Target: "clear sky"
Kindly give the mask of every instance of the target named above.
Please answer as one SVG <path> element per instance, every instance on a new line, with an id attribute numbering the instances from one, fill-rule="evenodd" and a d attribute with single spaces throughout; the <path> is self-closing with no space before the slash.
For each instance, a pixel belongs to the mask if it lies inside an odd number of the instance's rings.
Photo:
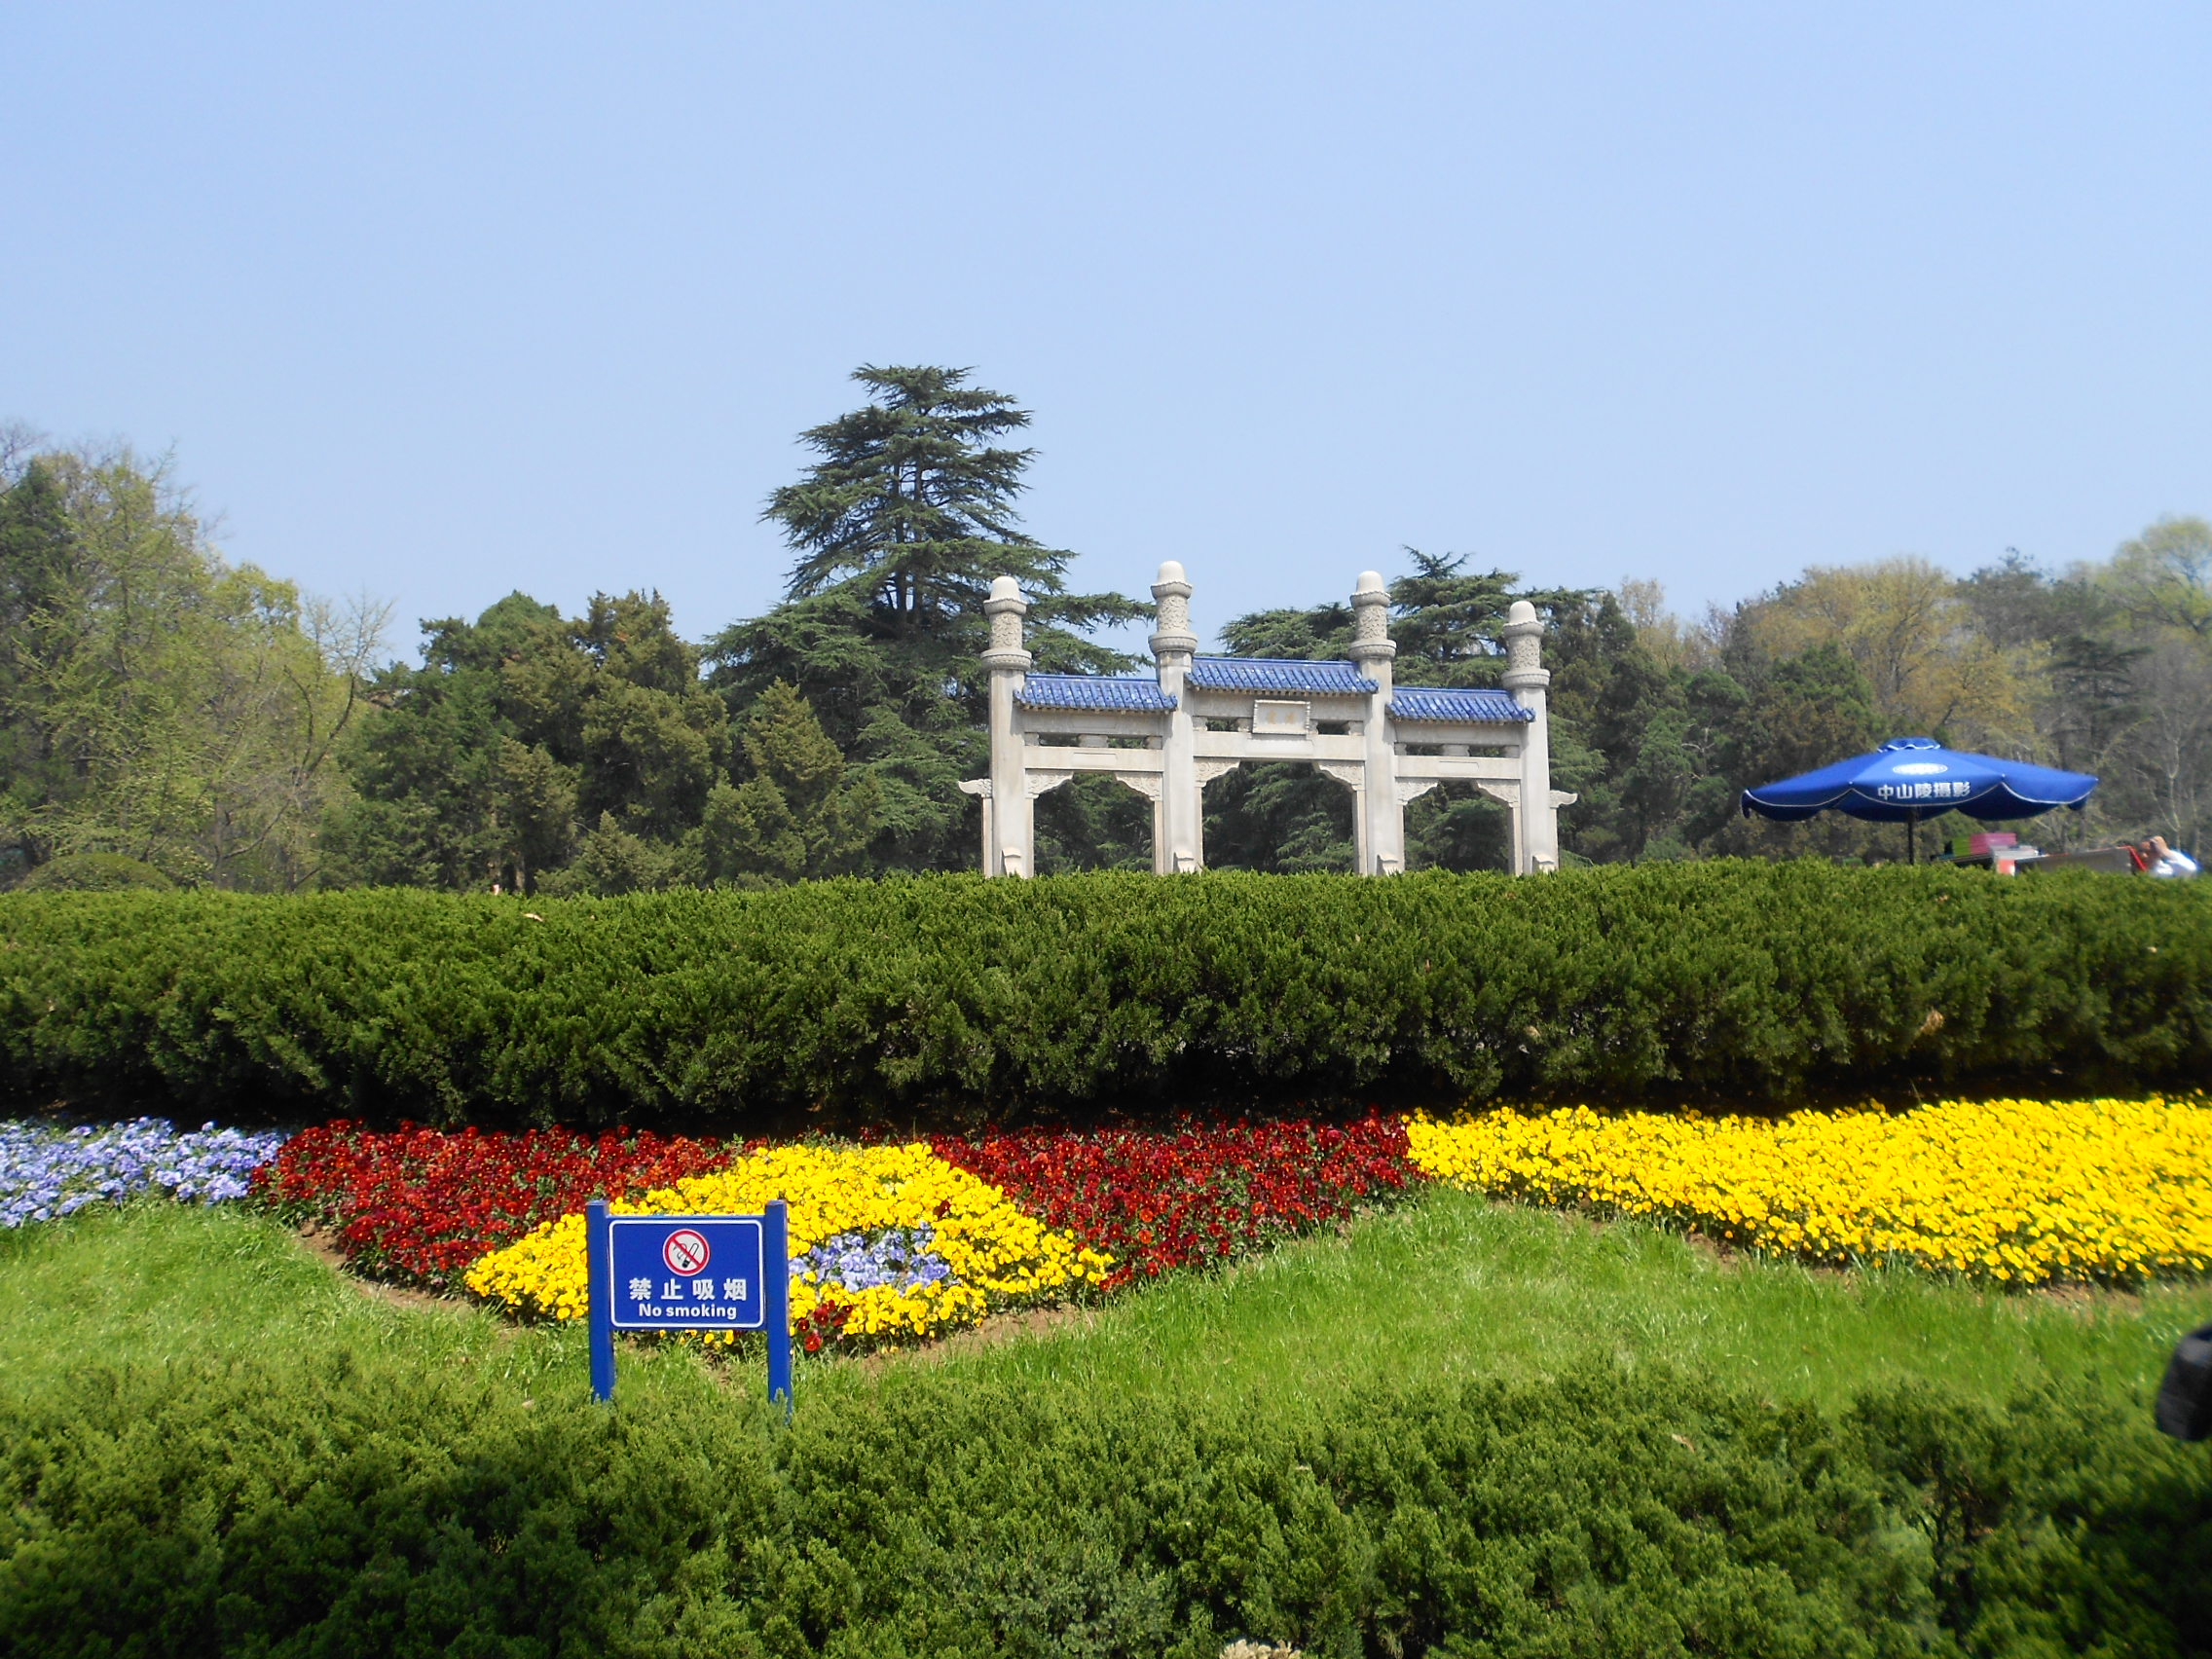
<path id="1" fill-rule="evenodd" d="M 2212 512 L 2212 6 L 1027 4 L 158 6 L 16 0 L 0 10 L 0 418 L 173 452 L 229 551 L 327 594 L 366 588 L 396 604 L 393 646 L 412 649 L 416 617 L 473 612 L 515 586 L 574 610 L 595 588 L 658 587 L 694 637 L 773 602 L 790 560 L 758 507 L 805 460 L 793 437 L 856 401 L 845 375 L 862 361 L 962 363 L 1036 411 L 1029 529 L 1078 558 L 1076 582 L 1140 594 L 1162 558 L 1189 566 L 1201 631 L 1243 609 L 1346 596 L 1362 568 L 1400 569 L 1399 546 L 1466 552 L 1548 586 L 1657 576 L 1682 610 L 1736 599 L 1813 564 L 1920 552 L 1963 572 L 2015 546 L 2052 565 L 2101 555 L 2161 512 Z"/>

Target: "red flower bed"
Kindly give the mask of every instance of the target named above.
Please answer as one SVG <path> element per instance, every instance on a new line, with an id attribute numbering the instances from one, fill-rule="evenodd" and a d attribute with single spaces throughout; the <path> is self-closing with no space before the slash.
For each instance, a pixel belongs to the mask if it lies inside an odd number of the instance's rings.
<path id="1" fill-rule="evenodd" d="M 1172 1269 L 1235 1257 L 1343 1219 L 1358 1205 L 1396 1193 L 1419 1174 L 1407 1161 L 1403 1120 L 1373 1114 L 1346 1125 L 1324 1124 L 1306 1120 L 1184 1125 L 1168 1130 L 1040 1130 L 987 1135 L 976 1142 L 943 1135 L 931 1142 L 938 1156 L 998 1186 L 1030 1212 L 1117 1258 L 1109 1289 L 1156 1277 Z"/>
<path id="2" fill-rule="evenodd" d="M 519 1134 L 466 1130 L 454 1134 L 414 1125 L 379 1134 L 343 1120 L 298 1133 L 255 1175 L 254 1192 L 290 1219 L 316 1223 L 333 1231 L 347 1257 L 369 1272 L 455 1289 L 461 1272 L 483 1253 L 514 1240 L 543 1222 L 581 1209 L 591 1198 L 630 1196 L 721 1166 L 743 1150 L 740 1143 L 608 1132 L 593 1137 L 562 1129 L 537 1129 Z"/>

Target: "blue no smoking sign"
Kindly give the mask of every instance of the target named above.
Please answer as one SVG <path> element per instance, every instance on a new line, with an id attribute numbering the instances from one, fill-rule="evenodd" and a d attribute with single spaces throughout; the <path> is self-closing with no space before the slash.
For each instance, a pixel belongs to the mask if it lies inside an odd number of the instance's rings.
<path id="1" fill-rule="evenodd" d="M 610 1217 L 608 1225 L 611 1259 L 611 1323 L 615 1329 L 719 1328 L 760 1329 L 766 1321 L 763 1271 L 763 1223 L 758 1217 Z"/>
<path id="2" fill-rule="evenodd" d="M 612 1216 L 602 1199 L 586 1207 L 593 1383 L 601 1399 L 611 1398 L 614 1373 L 613 1331 L 694 1329 L 764 1330 L 769 1338 L 769 1397 L 791 1401 L 788 1233 L 786 1205 L 775 1200 L 758 1216 Z"/>

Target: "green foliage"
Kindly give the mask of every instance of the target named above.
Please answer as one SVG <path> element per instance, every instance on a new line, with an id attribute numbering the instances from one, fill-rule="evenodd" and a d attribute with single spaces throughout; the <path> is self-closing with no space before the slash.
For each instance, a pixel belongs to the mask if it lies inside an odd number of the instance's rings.
<path id="1" fill-rule="evenodd" d="M 2135 618 L 2153 627 L 2173 629 L 2212 642 L 2212 524 L 2200 517 L 2161 518 L 2118 550 L 2103 582 L 2114 601 Z"/>
<path id="2" fill-rule="evenodd" d="M 2212 1501 L 2199 1462 L 2107 1398 L 2040 1393 L 1997 1413 L 1920 1388 L 1868 1397 L 1840 1417 L 1594 1359 L 1556 1381 L 1379 1388 L 1308 1412 L 1261 1399 L 1200 1410 L 1104 1390 L 980 1385 L 920 1369 L 805 1399 L 786 1430 L 754 1398 L 631 1384 L 609 1409 L 569 1380 L 523 1398 L 487 1365 L 412 1368 L 379 1351 L 80 1373 L 73 1387 L 9 1396 L 0 1413 L 0 1646 L 60 1658 L 216 1651 L 290 1654 L 978 1655 L 1212 1659 L 1232 1638 L 1295 1642 L 1315 1659 L 1729 1654 L 1899 1655 L 2186 1654 L 2212 1641 L 2205 1588 Z"/>
<path id="3" fill-rule="evenodd" d="M 1030 602 L 1027 645 L 1042 672 L 1111 672 L 1133 660 L 1082 638 L 1092 628 L 1140 616 L 1142 608 L 1118 594 L 1071 594 L 1063 577 L 1072 554 L 1044 546 L 1019 530 L 1015 503 L 1034 452 L 998 444 L 1031 419 L 1010 396 L 968 385 L 968 371 L 938 367 L 863 367 L 852 376 L 871 396 L 867 405 L 800 435 L 820 457 L 801 479 L 775 492 L 763 516 L 782 527 L 795 555 L 787 600 L 762 617 L 734 624 L 712 643 L 713 680 L 738 719 L 778 681 L 797 688 L 832 741 L 879 790 L 883 810 L 872 836 L 870 864 L 875 868 L 965 868 L 975 864 L 975 809 L 954 786 L 984 767 L 987 681 L 977 662 L 989 636 L 982 606 L 996 575 L 1014 574 Z M 1112 862 L 1089 847 L 1076 847 L 1074 863 Z M 1082 826 L 1072 817 L 1058 826 L 1063 838 Z"/>
<path id="4" fill-rule="evenodd" d="M 675 635 L 665 601 L 635 593 L 594 596 L 583 616 L 571 620 L 518 592 L 491 607 L 473 624 L 452 619 L 425 624 L 423 666 L 387 668 L 374 686 L 375 711 L 361 725 L 347 760 L 360 797 L 335 818 L 325 836 L 346 878 L 360 883 L 534 891 L 558 872 L 548 891 L 627 892 L 699 878 L 699 834 L 710 793 L 726 781 L 730 745 L 722 702 L 700 682 L 698 651 Z"/>
<path id="5" fill-rule="evenodd" d="M 1084 869 L 1152 870 L 1153 866 L 1153 804 L 1113 778 L 1080 774 L 1035 801 L 1038 867 L 1043 872 L 1055 874 Z"/>
<path id="6" fill-rule="evenodd" d="M 0 465 L 0 845 L 17 866 L 101 854 L 153 866 L 174 881 L 282 891 L 313 883 L 322 871 L 315 829 L 344 789 L 329 756 L 351 719 L 384 618 L 371 608 L 345 611 L 302 597 L 292 584 L 224 561 L 165 471 L 125 450 L 102 454 L 58 450 Z"/>
<path id="7" fill-rule="evenodd" d="M 141 861 L 111 853 L 65 854 L 35 866 L 17 886 L 20 892 L 67 892 L 173 891 L 177 884 L 156 867 Z"/>
<path id="8" fill-rule="evenodd" d="M 1401 878 L 1081 875 L 1013 883 L 966 877 L 812 883 L 755 895 L 682 892 L 554 903 L 390 891 L 275 901 L 214 895 L 0 895 L 0 1055 L 16 1090 L 201 1104 L 247 1098 L 451 1121 L 696 1119 L 744 1129 L 800 1111 L 855 1123 L 1309 1094 L 1391 1098 L 1787 1099 L 1828 1088 L 2201 1080 L 2212 1057 L 2212 884 L 1718 862 L 1592 869 L 1540 880 L 1430 872 Z"/>
<path id="9" fill-rule="evenodd" d="M 880 808 L 880 790 L 874 778 L 863 777 L 847 782 L 844 756 L 829 739 L 796 688 L 781 681 L 772 682 L 753 706 L 742 743 L 753 775 L 736 788 L 717 787 L 706 807 L 705 843 L 709 873 L 717 877 L 779 883 L 849 872 L 872 835 Z"/>

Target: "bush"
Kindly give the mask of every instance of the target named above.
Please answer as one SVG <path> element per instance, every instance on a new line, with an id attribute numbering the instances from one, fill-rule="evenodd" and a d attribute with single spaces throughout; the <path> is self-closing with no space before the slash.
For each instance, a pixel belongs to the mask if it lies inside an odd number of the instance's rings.
<path id="1" fill-rule="evenodd" d="M 682 892 L 563 902 L 393 891 L 266 898 L 220 894 L 0 895 L 0 1058 L 20 1093 L 129 1099 L 458 1123 L 624 1122 L 755 1131 L 793 1119 L 953 1125 L 1106 1105 L 1160 1110 L 1225 1098 L 1790 1100 L 1818 1091 L 2009 1084 L 2032 1091 L 2205 1078 L 2212 1054 L 2212 884 L 2072 875 L 2010 882 L 1974 871 L 1722 863 L 1602 868 L 1538 878 L 1432 873 L 1392 878 L 1088 874 L 1026 882 L 957 877 L 825 882 L 756 894 Z"/>
<path id="2" fill-rule="evenodd" d="M 100 853 L 62 855 L 31 868 L 17 885 L 18 892 L 89 892 L 175 891 L 177 883 L 154 866 L 123 855 Z"/>
<path id="3" fill-rule="evenodd" d="M 1212 1659 L 1233 1637 L 1297 1642 L 1310 1656 L 1639 1654 L 2180 1654 L 2212 1641 L 2212 1491 L 2189 1450 L 2157 1439 L 2142 1411 L 2089 1398 L 2024 1397 L 2001 1417 L 1921 1389 L 1869 1398 L 1843 1419 L 1605 1366 L 1559 1383 L 1378 1391 L 1314 1419 L 1251 1408 L 1197 1419 L 1162 1402 L 966 1385 L 938 1372 L 898 1373 L 866 1391 L 802 1403 L 791 1429 L 726 1398 L 646 1390 L 602 1409 L 573 1392 L 531 1403 L 484 1379 L 328 1357 L 284 1368 L 88 1374 L 70 1390 L 0 1407 L 0 1648 L 59 1658 L 119 1654 L 1009 1655 Z"/>

